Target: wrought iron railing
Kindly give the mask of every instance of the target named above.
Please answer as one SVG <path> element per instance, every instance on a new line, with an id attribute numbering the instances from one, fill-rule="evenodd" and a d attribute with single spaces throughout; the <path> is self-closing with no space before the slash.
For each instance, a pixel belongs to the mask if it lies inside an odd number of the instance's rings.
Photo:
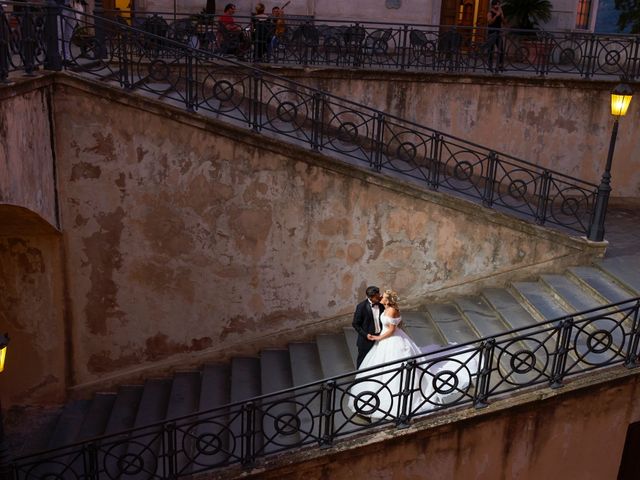
<path id="1" fill-rule="evenodd" d="M 220 23 L 220 16 L 174 12 L 127 12 L 106 11 L 105 15 L 149 32 L 217 53 L 235 55 L 243 59 L 257 62 L 302 65 L 321 65 L 364 69 L 391 69 L 462 73 L 489 72 L 500 74 L 573 75 L 584 78 L 600 77 L 635 79 L 640 75 L 640 35 L 598 34 L 581 31 L 560 31 L 504 29 L 498 34 L 485 27 L 465 27 L 322 19 L 299 16 L 281 17 L 283 25 L 277 35 L 275 17 L 261 22 L 245 16 L 234 16 L 238 29 L 231 30 Z"/>
<path id="2" fill-rule="evenodd" d="M 28 74 L 40 66 L 56 70 L 62 68 L 120 86 L 126 89 L 149 93 L 188 110 L 221 119 L 331 155 L 343 161 L 366 166 L 421 186 L 446 191 L 542 224 L 560 227 L 585 235 L 592 221 L 597 191 L 596 185 L 368 107 L 202 50 L 98 17 L 76 14 L 53 5 L 34 10 L 23 4 L 21 12 L 3 13 L 0 32 L 11 41 L 0 41 L 0 80 L 7 79 L 9 70 L 23 69 Z"/>
<path id="3" fill-rule="evenodd" d="M 13 480 L 52 479 L 174 478 L 236 464 L 250 465 L 263 457 L 306 446 L 330 445 L 342 438 L 378 427 L 393 425 L 402 427 L 419 418 L 447 408 L 468 406 L 483 407 L 489 402 L 511 393 L 537 386 L 561 387 L 566 378 L 621 363 L 630 368 L 640 365 L 640 297 L 510 331 L 502 334 L 368 369 L 348 373 L 290 389 L 178 418 L 93 439 L 15 460 L 12 466 Z"/>

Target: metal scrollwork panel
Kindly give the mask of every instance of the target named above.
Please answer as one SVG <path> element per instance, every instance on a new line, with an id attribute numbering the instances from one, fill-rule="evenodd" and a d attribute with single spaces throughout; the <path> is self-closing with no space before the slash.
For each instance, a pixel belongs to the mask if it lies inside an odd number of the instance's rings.
<path id="1" fill-rule="evenodd" d="M 433 166 L 434 161 L 434 135 L 428 132 L 420 132 L 414 129 L 386 120 L 384 124 L 381 168 L 388 169 L 419 180 L 423 182 L 428 182 L 430 177 L 430 170 Z"/>
<path id="2" fill-rule="evenodd" d="M 487 163 L 488 161 L 487 152 L 479 152 L 469 147 L 448 141 L 443 141 L 442 153 L 441 154 L 440 179 L 439 183 L 449 189 L 476 198 L 482 198 L 485 183 L 487 174 Z"/>

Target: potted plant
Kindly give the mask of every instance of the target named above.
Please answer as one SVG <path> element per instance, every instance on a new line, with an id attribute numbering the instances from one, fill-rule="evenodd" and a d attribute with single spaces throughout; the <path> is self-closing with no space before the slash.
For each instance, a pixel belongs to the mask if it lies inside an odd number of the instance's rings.
<path id="1" fill-rule="evenodd" d="M 517 33 L 521 38 L 519 42 L 521 46 L 516 53 L 520 57 L 533 65 L 537 65 L 540 62 L 544 61 L 549 52 L 549 43 L 544 41 L 544 34 L 539 30 L 539 22 L 548 22 L 551 18 L 552 4 L 550 0 L 504 0 L 503 5 L 503 10 L 511 28 L 518 29 Z"/>

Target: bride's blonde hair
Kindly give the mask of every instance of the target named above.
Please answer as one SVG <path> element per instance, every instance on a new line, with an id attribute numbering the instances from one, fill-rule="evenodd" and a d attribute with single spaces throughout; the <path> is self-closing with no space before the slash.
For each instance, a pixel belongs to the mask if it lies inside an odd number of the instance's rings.
<path id="1" fill-rule="evenodd" d="M 399 309 L 398 305 L 399 299 L 398 293 L 396 291 L 389 289 L 388 289 L 384 291 L 384 295 L 387 295 L 388 299 L 389 303 L 388 301 L 389 306 Z"/>

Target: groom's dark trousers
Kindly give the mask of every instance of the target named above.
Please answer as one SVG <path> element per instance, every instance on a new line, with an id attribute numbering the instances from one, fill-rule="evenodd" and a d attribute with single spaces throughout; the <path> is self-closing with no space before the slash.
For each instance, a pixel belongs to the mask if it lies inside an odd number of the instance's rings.
<path id="1" fill-rule="evenodd" d="M 357 368 L 359 368 L 366 355 L 373 346 L 375 342 L 367 339 L 367 334 L 375 334 L 375 322 L 372 309 L 372 305 L 368 299 L 366 299 L 357 305 L 354 315 L 352 325 L 358 334 L 357 343 L 358 354 L 357 361 Z M 383 304 L 379 304 L 380 313 L 381 315 L 384 309 Z"/>

